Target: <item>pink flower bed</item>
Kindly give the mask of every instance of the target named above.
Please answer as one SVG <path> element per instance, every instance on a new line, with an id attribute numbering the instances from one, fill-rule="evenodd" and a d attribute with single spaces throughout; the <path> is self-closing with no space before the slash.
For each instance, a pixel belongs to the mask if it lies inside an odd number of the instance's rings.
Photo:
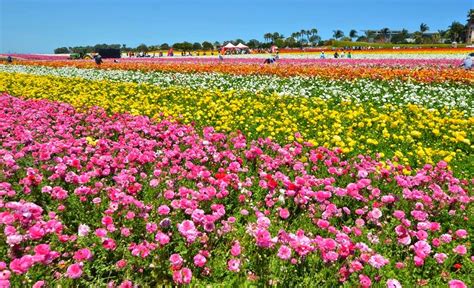
<path id="1" fill-rule="evenodd" d="M 80 113 L 69 105 L 45 101 L 22 100 L 5 94 L 0 96 L 0 253 L 0 286 L 106 286 L 111 287 L 154 286 L 158 284 L 217 283 L 242 283 L 246 281 L 264 284 L 292 285 L 306 281 L 324 281 L 325 285 L 408 287 L 424 284 L 433 286 L 472 287 L 474 268 L 472 252 L 473 218 L 472 180 L 457 179 L 443 162 L 417 170 L 366 156 L 348 159 L 339 151 L 297 143 L 282 146 L 269 140 L 248 141 L 240 132 L 229 135 L 215 132 L 211 126 L 198 132 L 192 127 L 166 121 L 156 122 L 144 116 L 108 115 L 99 108 Z"/>
<path id="2" fill-rule="evenodd" d="M 280 65 L 317 65 L 326 66 L 330 65 L 341 66 L 339 65 L 378 67 L 406 67 L 410 68 L 421 67 L 458 67 L 462 61 L 462 59 L 346 59 L 334 59 L 330 58 L 322 59 L 315 58 L 311 59 L 299 59 L 285 58 L 283 54 L 280 59 L 276 62 Z M 176 57 L 154 58 L 123 58 L 118 61 L 125 62 L 138 62 L 151 63 L 155 62 L 188 63 L 221 63 L 244 64 L 263 64 L 265 57 L 245 58 L 224 57 L 224 61 L 220 61 L 217 57 L 188 57 L 174 56 Z M 272 56 L 268 54 L 267 58 Z"/>

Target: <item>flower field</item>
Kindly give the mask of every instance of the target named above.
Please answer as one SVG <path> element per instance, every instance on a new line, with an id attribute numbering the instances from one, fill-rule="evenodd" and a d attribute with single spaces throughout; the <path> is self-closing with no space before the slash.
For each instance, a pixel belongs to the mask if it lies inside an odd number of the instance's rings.
<path id="1" fill-rule="evenodd" d="M 473 72 L 460 69 L 455 59 L 427 59 L 428 52 L 415 59 L 389 59 L 382 50 L 378 59 L 321 60 L 290 57 L 275 65 L 262 65 L 259 58 L 225 59 L 222 64 L 214 59 L 174 59 L 106 61 L 98 68 L 88 61 L 50 60 L 24 60 L 0 67 L 0 287 L 134 287 L 154 287 L 160 285 L 195 285 L 313 287 L 473 287 L 474 266 L 474 190 L 474 93 Z"/>

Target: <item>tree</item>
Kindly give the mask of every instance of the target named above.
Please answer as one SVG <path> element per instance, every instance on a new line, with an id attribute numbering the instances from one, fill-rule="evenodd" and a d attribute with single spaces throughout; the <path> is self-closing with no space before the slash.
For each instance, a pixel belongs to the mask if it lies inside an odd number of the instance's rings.
<path id="1" fill-rule="evenodd" d="M 318 43 L 321 39 L 321 37 L 317 35 L 313 35 L 309 37 L 309 42 L 312 44 L 310 45 L 317 46 Z"/>
<path id="2" fill-rule="evenodd" d="M 148 46 L 144 44 L 139 44 L 141 45 L 137 46 L 136 50 L 139 52 L 148 52 L 149 50 Z"/>
<path id="3" fill-rule="evenodd" d="M 451 41 L 463 42 L 464 36 L 465 38 L 466 27 L 460 23 L 456 21 L 455 21 L 449 26 L 448 30 L 449 36 L 450 34 Z"/>
<path id="4" fill-rule="evenodd" d="M 401 32 L 396 34 L 392 36 L 391 41 L 392 43 L 401 44 L 406 43 L 406 39 L 410 37 L 409 36 L 408 30 L 404 29 L 403 28 Z"/>
<path id="5" fill-rule="evenodd" d="M 160 49 L 162 50 L 166 50 L 170 49 L 170 47 L 168 43 L 163 43 L 162 45 L 161 43 Z"/>
<path id="6" fill-rule="evenodd" d="M 420 32 L 423 33 L 429 30 L 429 26 L 426 24 L 425 23 L 421 23 L 420 26 Z"/>
<path id="7" fill-rule="evenodd" d="M 256 39 L 253 39 L 249 40 L 246 44 L 249 48 L 253 49 L 257 48 L 262 44 Z"/>
<path id="8" fill-rule="evenodd" d="M 202 44 L 202 48 L 205 50 L 213 50 L 214 48 L 213 44 L 211 42 L 205 41 Z"/>
<path id="9" fill-rule="evenodd" d="M 333 36 L 336 40 L 337 39 L 344 37 L 344 32 L 341 30 L 334 30 L 333 32 Z"/>
<path id="10" fill-rule="evenodd" d="M 66 54 L 70 52 L 68 48 L 66 47 L 62 47 L 54 49 L 54 54 Z"/>
<path id="11" fill-rule="evenodd" d="M 202 47 L 201 43 L 197 42 L 195 42 L 194 44 L 193 42 L 192 49 L 195 50 L 202 50 L 203 47 Z"/>
<path id="12" fill-rule="evenodd" d="M 380 30 L 380 35 L 382 36 L 383 40 L 384 43 L 389 42 L 391 33 L 389 32 L 391 32 L 389 28 L 384 28 Z"/>
<path id="13" fill-rule="evenodd" d="M 265 42 L 269 42 L 272 38 L 273 34 L 271 33 L 265 33 L 264 36 Z"/>
<path id="14" fill-rule="evenodd" d="M 354 29 L 352 29 L 351 31 L 350 29 L 349 36 L 352 40 L 353 39 L 358 37 L 358 34 L 356 30 Z"/>

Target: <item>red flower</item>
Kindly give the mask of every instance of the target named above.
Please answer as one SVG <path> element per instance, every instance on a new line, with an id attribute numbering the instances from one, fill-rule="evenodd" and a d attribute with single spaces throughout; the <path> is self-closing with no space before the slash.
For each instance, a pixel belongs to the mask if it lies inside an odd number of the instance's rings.
<path id="1" fill-rule="evenodd" d="M 453 267 L 457 270 L 461 269 L 462 268 L 462 264 L 458 263 L 454 264 Z"/>

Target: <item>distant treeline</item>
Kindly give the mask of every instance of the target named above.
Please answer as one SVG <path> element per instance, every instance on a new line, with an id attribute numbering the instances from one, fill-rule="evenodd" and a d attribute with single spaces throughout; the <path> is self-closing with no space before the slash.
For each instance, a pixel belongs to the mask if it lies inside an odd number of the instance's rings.
<path id="1" fill-rule="evenodd" d="M 136 47 L 128 47 L 124 44 L 99 44 L 92 46 L 61 47 L 54 50 L 55 54 L 70 53 L 76 53 L 83 54 L 96 52 L 100 49 L 112 48 L 119 49 L 123 52 L 145 52 L 173 49 L 181 51 L 213 50 L 229 43 L 236 45 L 240 43 L 246 44 L 251 49 L 267 49 L 274 45 L 279 47 L 298 48 L 332 45 L 335 41 L 352 42 L 364 42 L 378 44 L 421 44 L 449 44 L 453 42 L 462 43 L 466 42 L 469 23 L 474 23 L 474 9 L 469 9 L 467 22 L 468 24 L 464 25 L 459 22 L 455 21 L 445 30 L 439 30 L 432 32 L 427 24 L 421 23 L 418 31 L 410 32 L 406 29 L 394 30 L 387 28 L 372 30 L 360 30 L 363 32 L 360 36 L 358 30 L 352 29 L 346 34 L 341 30 L 334 30 L 332 38 L 324 41 L 318 34 L 318 29 L 312 28 L 307 30 L 303 29 L 292 33 L 287 37 L 278 32 L 266 33 L 263 36 L 264 41 L 262 42 L 256 39 L 252 39 L 247 41 L 240 39 L 231 40 L 220 42 L 205 41 L 201 43 L 197 42 L 194 43 L 186 42 L 175 43 L 170 46 L 167 42 L 160 45 L 149 45 L 141 44 Z"/>

